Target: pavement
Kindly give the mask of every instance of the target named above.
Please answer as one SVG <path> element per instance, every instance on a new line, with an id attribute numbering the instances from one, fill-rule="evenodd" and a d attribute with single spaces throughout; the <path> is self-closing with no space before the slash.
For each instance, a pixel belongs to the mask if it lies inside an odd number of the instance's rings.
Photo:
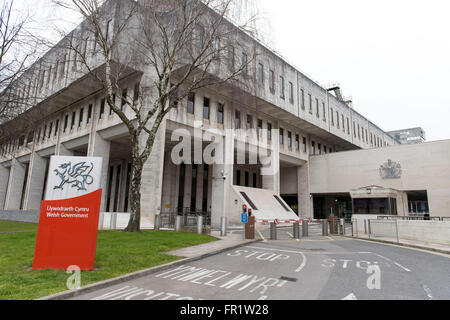
<path id="1" fill-rule="evenodd" d="M 450 255 L 387 244 L 335 236 L 322 237 L 320 225 L 310 227 L 310 237 L 306 239 L 293 239 L 291 227 L 279 226 L 277 242 L 269 240 L 269 231 L 266 227 L 259 232 L 255 241 L 244 240 L 242 228 L 231 230 L 228 236 L 223 238 L 216 231 L 212 235 L 222 240 L 166 253 L 185 258 L 174 263 L 141 271 L 137 273 L 95 284 L 77 291 L 70 291 L 43 299 L 104 300 L 242 300 L 389 300 L 406 299 L 421 300 L 450 299 Z"/>

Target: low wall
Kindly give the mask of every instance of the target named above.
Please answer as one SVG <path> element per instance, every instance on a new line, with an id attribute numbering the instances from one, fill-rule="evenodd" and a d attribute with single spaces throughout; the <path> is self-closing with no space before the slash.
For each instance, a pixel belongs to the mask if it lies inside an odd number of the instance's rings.
<path id="1" fill-rule="evenodd" d="M 398 221 L 399 239 L 411 240 L 420 241 L 424 243 L 431 244 L 437 244 L 446 245 L 450 247 L 450 222 L 446 221 L 445 222 L 437 221 Z"/>
<path id="2" fill-rule="evenodd" d="M 353 230 L 354 236 L 362 235 L 360 236 L 368 235 L 369 229 L 369 225 L 368 220 L 377 220 L 377 223 L 371 223 L 372 235 L 380 237 L 395 238 L 397 237 L 396 232 L 397 232 L 396 228 L 398 227 L 398 234 L 399 240 L 406 240 L 417 241 L 426 244 L 436 244 L 450 246 L 450 221 L 435 221 L 413 220 L 397 220 L 397 226 L 395 224 L 395 220 L 378 220 L 378 215 L 354 215 L 352 219 L 353 223 Z"/>
<path id="3" fill-rule="evenodd" d="M 112 230 L 110 229 L 119 230 L 124 230 L 127 226 L 129 222 L 130 217 L 130 213 L 117 213 L 101 212 L 99 219 L 99 230 Z M 152 229 L 154 228 L 153 224 L 149 221 L 142 217 L 141 218 L 141 229 L 145 230 L 146 229 Z M 110 221 L 114 218 L 112 217 L 116 217 L 116 221 Z M 115 223 L 115 228 L 113 227 Z"/>
<path id="4" fill-rule="evenodd" d="M 19 222 L 31 223 L 38 224 L 39 222 L 39 218 L 40 214 L 39 211 L 17 211 L 8 210 L 4 211 L 0 211 L 0 220 L 12 221 Z"/>

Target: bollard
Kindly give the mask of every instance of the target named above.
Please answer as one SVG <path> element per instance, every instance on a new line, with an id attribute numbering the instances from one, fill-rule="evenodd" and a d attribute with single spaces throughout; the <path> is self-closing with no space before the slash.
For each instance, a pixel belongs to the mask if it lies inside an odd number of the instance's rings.
<path id="1" fill-rule="evenodd" d="M 175 230 L 176 232 L 180 232 L 181 230 L 182 220 L 183 216 L 178 215 L 176 216 L 175 225 Z"/>
<path id="2" fill-rule="evenodd" d="M 227 217 L 222 217 L 221 220 L 221 236 L 223 237 L 227 236 Z"/>
<path id="3" fill-rule="evenodd" d="M 298 223 L 294 223 L 293 226 L 293 230 L 294 238 L 296 239 L 300 239 L 300 224 Z"/>
<path id="4" fill-rule="evenodd" d="M 326 220 L 322 220 L 322 235 L 324 236 L 328 236 L 328 221 Z"/>
<path id="5" fill-rule="evenodd" d="M 277 240 L 277 227 L 275 223 L 271 223 L 270 226 L 270 240 Z"/>
<path id="6" fill-rule="evenodd" d="M 117 222 L 117 213 L 113 213 L 111 214 L 110 225 L 110 230 L 116 230 Z"/>
<path id="7" fill-rule="evenodd" d="M 307 220 L 303 220 L 302 226 L 303 228 L 303 237 L 308 237 L 309 235 L 308 233 L 309 229 L 308 222 Z"/>
<path id="8" fill-rule="evenodd" d="M 197 219 L 197 234 L 203 234 L 203 216 L 198 216 Z"/>
<path id="9" fill-rule="evenodd" d="M 154 230 L 159 231 L 160 229 L 161 224 L 161 220 L 160 215 L 156 215 L 155 218 Z"/>
<path id="10" fill-rule="evenodd" d="M 342 235 L 346 235 L 346 226 L 345 219 L 341 219 L 342 229 Z"/>

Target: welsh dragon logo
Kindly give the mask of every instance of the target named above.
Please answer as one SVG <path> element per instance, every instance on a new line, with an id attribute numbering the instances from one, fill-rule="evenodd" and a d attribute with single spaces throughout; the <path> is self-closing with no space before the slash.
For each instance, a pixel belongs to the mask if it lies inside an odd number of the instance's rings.
<path id="1" fill-rule="evenodd" d="M 87 164 L 84 162 L 80 162 L 73 165 L 69 162 L 61 165 L 56 169 L 54 171 L 59 178 L 61 179 L 61 183 L 57 186 L 54 187 L 54 190 L 64 190 L 64 186 L 67 184 L 71 185 L 72 188 L 77 188 L 78 191 L 87 191 L 86 186 L 91 185 L 94 181 L 93 176 L 92 178 L 91 173 L 94 168 L 93 163 Z"/>

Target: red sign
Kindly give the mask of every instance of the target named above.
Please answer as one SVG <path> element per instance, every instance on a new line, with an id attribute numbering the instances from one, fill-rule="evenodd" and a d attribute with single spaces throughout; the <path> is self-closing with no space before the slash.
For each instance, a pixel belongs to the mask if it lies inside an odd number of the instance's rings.
<path id="1" fill-rule="evenodd" d="M 75 198 L 69 199 L 46 201 L 42 201 L 36 244 L 33 269 L 46 269 L 67 270 L 68 267 L 73 265 L 77 266 L 82 270 L 94 270 L 95 256 L 97 240 L 97 234 L 102 192 L 101 189 L 86 195 Z"/>

